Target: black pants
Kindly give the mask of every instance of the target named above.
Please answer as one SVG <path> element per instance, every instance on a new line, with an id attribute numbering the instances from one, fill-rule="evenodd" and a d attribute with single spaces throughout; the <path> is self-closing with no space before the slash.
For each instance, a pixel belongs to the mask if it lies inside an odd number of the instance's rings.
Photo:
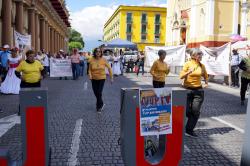
<path id="1" fill-rule="evenodd" d="M 241 101 L 244 101 L 245 100 L 245 96 L 248 86 L 249 82 L 250 84 L 250 79 L 249 79 L 242 77 L 241 78 L 241 88 L 240 93 L 241 97 Z"/>
<path id="2" fill-rule="evenodd" d="M 73 78 L 74 80 L 78 79 L 80 70 L 80 66 L 79 63 L 72 63 L 72 68 Z"/>
<path id="3" fill-rule="evenodd" d="M 144 75 L 144 63 L 139 63 L 137 72 L 137 76 L 138 74 L 139 76 L 140 68 L 142 68 L 142 75 Z"/>
<path id="4" fill-rule="evenodd" d="M 231 72 L 232 86 L 239 86 L 239 71 L 238 66 L 231 66 Z"/>
<path id="5" fill-rule="evenodd" d="M 89 62 L 87 62 L 87 76 L 89 72 Z"/>
<path id="6" fill-rule="evenodd" d="M 40 81 L 35 83 L 29 83 L 22 81 L 20 87 L 23 88 L 30 88 L 41 87 L 41 82 Z"/>
<path id="7" fill-rule="evenodd" d="M 203 89 L 199 89 L 195 90 L 189 90 L 188 94 L 187 95 L 187 102 L 186 111 L 186 115 L 188 118 L 188 120 L 186 126 L 186 130 L 192 132 L 194 129 L 198 121 L 200 115 L 200 111 L 202 104 L 204 100 L 204 93 Z"/>
<path id="8" fill-rule="evenodd" d="M 153 87 L 156 88 L 161 88 L 165 87 L 165 82 L 155 81 L 153 81 Z"/>
<path id="9" fill-rule="evenodd" d="M 97 100 L 96 104 L 96 108 L 99 109 L 103 106 L 102 93 L 105 81 L 105 79 L 101 80 L 92 80 L 92 88 Z"/>
<path id="10" fill-rule="evenodd" d="M 2 67 L 0 64 L 0 77 L 2 77 L 2 83 L 4 81 L 7 75 L 8 71 L 6 67 Z"/>

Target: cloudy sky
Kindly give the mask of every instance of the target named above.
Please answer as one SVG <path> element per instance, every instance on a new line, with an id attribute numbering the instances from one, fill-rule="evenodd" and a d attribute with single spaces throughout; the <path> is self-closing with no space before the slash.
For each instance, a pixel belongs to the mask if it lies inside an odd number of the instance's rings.
<path id="1" fill-rule="evenodd" d="M 103 32 L 103 28 L 104 24 L 112 14 L 115 11 L 119 5 L 140 5 L 161 6 L 165 6 L 166 8 L 166 4 L 167 0 L 66 0 L 66 4 L 70 12 L 70 18 L 71 26 L 82 34 L 83 37 L 85 42 L 85 50 L 90 50 L 100 44 L 101 43 L 97 41 L 102 39 Z"/>

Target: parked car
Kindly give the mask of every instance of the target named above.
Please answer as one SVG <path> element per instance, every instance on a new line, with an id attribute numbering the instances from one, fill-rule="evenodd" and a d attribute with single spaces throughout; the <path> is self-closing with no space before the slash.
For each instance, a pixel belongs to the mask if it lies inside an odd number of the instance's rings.
<path id="1" fill-rule="evenodd" d="M 124 51 L 124 57 L 125 63 L 126 65 L 129 61 L 133 60 L 131 61 L 135 62 L 137 61 L 137 57 L 138 53 L 137 51 L 126 51 L 125 53 Z"/>

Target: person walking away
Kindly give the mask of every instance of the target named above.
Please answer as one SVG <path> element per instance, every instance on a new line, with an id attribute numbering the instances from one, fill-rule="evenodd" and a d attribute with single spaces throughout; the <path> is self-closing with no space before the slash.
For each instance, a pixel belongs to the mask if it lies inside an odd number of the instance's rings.
<path id="1" fill-rule="evenodd" d="M 15 71 L 20 62 L 22 57 L 18 55 L 18 50 L 17 48 L 13 48 L 11 51 L 11 55 L 8 58 L 8 62 L 9 68 L 8 72 L 4 81 L 1 85 L 0 89 L 1 93 L 8 94 L 19 94 L 20 89 L 20 85 L 21 81 L 15 74 Z"/>
<path id="2" fill-rule="evenodd" d="M 102 56 L 103 55 L 101 49 L 99 48 L 95 48 L 93 53 L 93 57 L 89 65 L 89 77 L 92 83 L 92 88 L 95 95 L 97 101 L 96 104 L 96 109 L 99 114 L 103 109 L 105 105 L 103 102 L 102 95 L 102 93 L 104 85 L 106 78 L 105 68 L 108 68 L 111 81 L 112 84 L 113 80 L 112 70 L 109 64 Z"/>
<path id="3" fill-rule="evenodd" d="M 1 72 L 0 73 L 1 73 L 0 78 L 1 76 L 2 81 L 4 81 L 8 71 L 8 57 L 9 57 L 11 53 L 10 54 L 9 48 L 10 48 L 8 44 L 7 44 L 3 46 L 2 51 L 0 51 L 0 63 L 1 61 L 0 68 Z"/>
<path id="4" fill-rule="evenodd" d="M 168 75 L 170 71 L 169 67 L 164 61 L 164 60 L 166 56 L 166 51 L 162 50 L 160 50 L 158 51 L 159 59 L 154 62 L 153 65 L 150 70 L 150 73 L 153 77 L 153 87 L 156 88 L 163 88 L 165 85 L 165 79 L 167 75 Z"/>
<path id="5" fill-rule="evenodd" d="M 44 67 L 45 72 L 45 76 L 47 76 L 49 72 L 49 67 L 50 63 L 49 62 L 49 58 L 47 54 L 44 54 L 44 58 L 43 58 L 42 62 L 41 62 Z"/>
<path id="6" fill-rule="evenodd" d="M 80 66 L 80 54 L 79 56 L 78 51 L 75 47 L 73 50 L 73 53 L 70 58 L 71 60 L 72 66 L 73 80 L 77 80 L 79 76 Z"/>
<path id="7" fill-rule="evenodd" d="M 120 66 L 121 74 L 122 76 L 124 72 L 125 60 L 123 52 L 121 50 L 120 54 L 121 52 L 120 57 Z"/>
<path id="8" fill-rule="evenodd" d="M 239 87 L 239 69 L 238 65 L 240 64 L 240 57 L 236 49 L 233 49 L 232 52 L 233 53 L 231 57 L 231 78 L 232 82 L 231 86 L 234 87 L 240 88 Z"/>
<path id="9" fill-rule="evenodd" d="M 120 57 L 116 54 L 118 53 L 115 53 L 113 59 L 113 72 L 114 76 L 119 76 L 121 74 L 120 65 Z"/>
<path id="10" fill-rule="evenodd" d="M 84 73 L 85 64 L 84 60 L 85 62 L 85 57 L 83 52 L 81 52 L 83 51 L 79 52 L 80 56 L 80 76 L 84 76 Z"/>
<path id="11" fill-rule="evenodd" d="M 207 87 L 208 85 L 208 75 L 205 66 L 200 62 L 202 58 L 202 52 L 198 49 L 193 49 L 191 53 L 191 60 L 185 63 L 181 72 L 180 73 L 180 79 L 184 79 L 183 87 L 188 90 L 187 99 L 187 109 L 186 114 L 188 118 L 188 120 L 186 126 L 186 132 L 187 136 L 196 137 L 198 137 L 196 133 L 195 134 L 194 129 L 198 121 L 200 115 L 200 111 L 202 104 L 204 100 L 204 92 L 203 88 Z M 202 82 L 202 76 L 205 80 L 205 84 L 206 85 L 202 86 L 201 80 Z"/>
<path id="12" fill-rule="evenodd" d="M 138 77 L 140 70 L 141 67 L 142 69 L 142 75 L 144 75 L 144 65 L 145 57 L 143 52 L 140 53 L 142 54 L 138 54 L 137 61 L 137 67 L 138 65 L 137 74 Z"/>
<path id="13" fill-rule="evenodd" d="M 16 69 L 15 73 L 17 77 L 21 78 L 21 88 L 28 88 L 41 87 L 41 81 L 43 77 L 45 71 L 43 65 L 37 60 L 35 60 L 35 52 L 32 50 L 28 50 L 26 54 L 26 60 L 22 61 L 18 66 Z"/>
<path id="14" fill-rule="evenodd" d="M 241 102 L 242 107 L 245 103 L 245 96 L 248 86 L 250 82 L 250 55 L 248 54 L 247 56 L 243 58 L 239 65 L 239 68 L 243 71 L 241 75 L 241 88 L 240 90 Z"/>

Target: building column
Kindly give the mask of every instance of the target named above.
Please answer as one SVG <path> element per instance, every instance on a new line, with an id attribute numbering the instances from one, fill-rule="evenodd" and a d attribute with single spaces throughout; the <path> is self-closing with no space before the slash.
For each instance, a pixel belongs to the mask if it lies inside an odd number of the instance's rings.
<path id="1" fill-rule="evenodd" d="M 40 18 L 40 49 L 45 49 L 45 22 L 44 18 Z"/>
<path id="2" fill-rule="evenodd" d="M 190 36 L 191 38 L 195 38 L 196 36 L 196 12 L 197 14 L 196 10 L 197 10 L 196 4 L 196 0 L 191 0 L 191 17 L 190 21 L 191 25 L 190 26 Z"/>
<path id="3" fill-rule="evenodd" d="M 50 27 L 50 28 L 50 51 L 53 55 L 53 33 L 52 35 L 53 31 L 52 27 Z"/>
<path id="4" fill-rule="evenodd" d="M 48 52 L 51 52 L 51 49 L 50 44 L 51 46 L 50 33 L 51 29 L 49 25 L 48 28 Z"/>
<path id="5" fill-rule="evenodd" d="M 29 10 L 28 8 L 28 32 L 31 36 L 31 48 L 34 49 L 35 47 L 35 12 L 34 8 L 30 8 Z"/>
<path id="6" fill-rule="evenodd" d="M 238 34 L 238 30 L 239 18 L 239 0 L 234 0 L 233 15 L 233 23 L 232 30 L 232 34 Z"/>
<path id="7" fill-rule="evenodd" d="M 49 22 L 45 21 L 45 47 L 46 53 L 48 50 L 48 23 Z"/>
<path id="8" fill-rule="evenodd" d="M 240 34 L 242 37 L 246 37 L 247 35 L 247 12 L 248 14 L 247 4 L 246 0 L 243 0 L 242 5 L 241 20 L 241 34 Z"/>
<path id="9" fill-rule="evenodd" d="M 24 26 L 23 21 L 24 23 L 23 19 L 24 13 L 23 15 L 24 11 L 23 2 L 22 0 L 16 0 L 16 16 L 15 20 L 17 33 L 18 32 L 22 34 L 24 33 Z"/>
<path id="10" fill-rule="evenodd" d="M 206 35 L 209 36 L 213 36 L 214 34 L 214 23 L 215 7 L 215 0 L 208 0 L 207 3 L 207 9 L 206 14 L 207 12 L 206 19 Z"/>
<path id="11" fill-rule="evenodd" d="M 54 29 L 52 27 L 51 32 L 51 42 L 52 52 L 54 55 L 55 51 L 55 46 L 54 42 L 55 44 L 54 33 Z"/>
<path id="12" fill-rule="evenodd" d="M 37 53 L 40 49 L 39 38 L 39 28 L 40 26 L 39 15 L 37 12 L 35 15 L 35 50 Z"/>
<path id="13" fill-rule="evenodd" d="M 11 30 L 12 32 L 11 21 L 11 17 L 12 1 L 10 0 L 3 0 L 2 3 L 2 44 L 10 44 L 8 45 L 12 46 L 12 34 Z"/>
<path id="14" fill-rule="evenodd" d="M 58 52 L 58 34 L 56 30 L 55 33 L 55 52 Z"/>

